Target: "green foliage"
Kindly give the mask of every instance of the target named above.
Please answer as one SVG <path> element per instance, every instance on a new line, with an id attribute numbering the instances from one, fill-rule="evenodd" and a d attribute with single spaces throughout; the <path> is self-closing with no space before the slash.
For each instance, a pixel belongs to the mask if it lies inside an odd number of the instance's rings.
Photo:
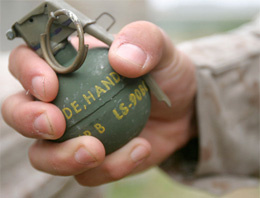
<path id="1" fill-rule="evenodd" d="M 214 198 L 210 195 L 192 188 L 190 186 L 184 185 L 172 180 L 168 175 L 156 168 L 153 168 L 148 171 L 142 174 L 132 176 L 105 186 L 107 196 L 105 198 L 174 198 Z"/>

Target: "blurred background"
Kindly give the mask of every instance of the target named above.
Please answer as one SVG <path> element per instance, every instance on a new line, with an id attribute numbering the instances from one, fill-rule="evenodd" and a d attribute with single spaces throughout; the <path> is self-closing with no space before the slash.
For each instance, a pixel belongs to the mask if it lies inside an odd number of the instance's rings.
<path id="1" fill-rule="evenodd" d="M 172 38 L 175 43 L 177 43 L 195 38 L 226 31 L 234 28 L 248 21 L 255 16 L 258 11 L 259 13 L 260 1 L 258 0 L 64 0 L 91 18 L 94 19 L 99 16 L 102 12 L 108 12 L 114 16 L 116 20 L 116 23 L 111 30 L 112 34 L 118 32 L 124 25 L 137 20 L 147 20 L 152 22 L 163 28 Z M 1 13 L 0 17 L 1 23 L 1 42 L 0 51 L 7 51 L 13 49 L 19 41 L 17 39 L 11 42 L 6 39 L 5 34 L 6 30 L 10 28 L 15 21 L 34 8 L 42 1 L 34 0 L 1 0 Z M 109 23 L 109 18 L 104 18 L 100 21 L 104 20 L 104 22 Z"/>
<path id="2" fill-rule="evenodd" d="M 166 31 L 170 36 L 175 44 L 194 39 L 231 30 L 251 20 L 259 12 L 260 4 L 260 0 L 65 0 L 90 18 L 94 19 L 103 12 L 108 12 L 115 17 L 116 23 L 109 32 L 116 33 L 125 25 L 136 20 L 146 20 L 154 23 Z M 174 181 L 156 167 L 146 172 L 136 176 L 132 176 L 114 183 L 102 186 L 106 198 L 156 198 L 161 197 L 166 198 L 170 197 L 191 198 L 212 198 L 213 196 L 206 193 L 178 183 Z M 35 0 L 1 0 L 0 8 L 0 61 L 1 65 L 0 82 L 0 105 L 7 96 L 17 91 L 22 89 L 16 80 L 8 73 L 8 57 L 11 50 L 24 41 L 17 39 L 10 41 L 7 40 L 5 34 L 11 25 L 42 2 Z M 19 184 L 26 180 L 20 180 L 15 178 L 15 174 L 27 176 L 26 174 L 15 170 L 6 172 L 6 166 L 10 167 L 20 158 L 26 158 L 21 167 L 26 167 L 27 172 L 35 173 L 37 171 L 30 167 L 27 157 L 27 152 L 29 145 L 24 138 L 18 135 L 4 123 L 1 115 L 0 120 L 1 140 L 0 138 L 1 170 L 1 182 L 0 191 L 2 192 L 9 184 L 14 188 L 19 188 Z M 18 143 L 23 141 L 24 149 L 13 155 L 13 159 L 6 159 L 11 156 L 6 155 L 4 151 L 13 145 L 7 145 L 7 134 L 11 134 Z M 104 17 L 99 21 L 104 27 L 112 21 L 108 18 Z M 228 195 L 225 197 L 244 197 L 243 192 L 238 195 Z M 12 196 L 0 193 L 3 197 L 23 197 L 22 195 Z M 257 194 L 251 194 L 249 190 L 246 197 L 252 197 Z M 37 173 L 39 178 L 48 176 Z M 12 190 L 3 192 L 11 192 Z"/>

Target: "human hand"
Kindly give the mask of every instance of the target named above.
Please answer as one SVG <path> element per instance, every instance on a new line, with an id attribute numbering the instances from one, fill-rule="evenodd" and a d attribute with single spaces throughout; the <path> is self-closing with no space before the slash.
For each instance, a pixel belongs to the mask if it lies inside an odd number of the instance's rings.
<path id="1" fill-rule="evenodd" d="M 24 136 L 37 139 L 29 151 L 29 157 L 32 164 L 36 169 L 55 175 L 74 175 L 79 184 L 93 186 L 102 184 L 120 179 L 132 173 L 143 170 L 160 163 L 185 144 L 194 135 L 191 124 L 196 89 L 195 70 L 194 66 L 187 57 L 175 48 L 166 34 L 153 24 L 146 22 L 135 22 L 124 27 L 116 37 L 109 51 L 109 60 L 115 71 L 124 76 L 132 78 L 141 76 L 149 72 L 170 99 L 172 104 L 170 109 L 166 104 L 159 102 L 152 96 L 152 106 L 150 118 L 140 136 L 133 139 L 122 148 L 107 156 L 101 142 L 94 137 L 86 136 L 71 139 L 61 143 L 53 143 L 44 139 L 56 139 L 62 136 L 65 130 L 65 119 L 58 107 L 50 103 L 56 96 L 58 91 L 58 80 L 54 71 L 42 59 L 26 46 L 20 46 L 11 53 L 9 67 L 11 72 L 30 93 L 21 92 L 9 97 L 2 105 L 2 113 L 6 122 Z M 91 45 L 93 41 L 96 46 L 98 44 L 93 40 L 85 41 Z M 76 39 L 72 39 L 72 43 L 77 43 Z M 40 100 L 35 102 L 34 97 Z"/>

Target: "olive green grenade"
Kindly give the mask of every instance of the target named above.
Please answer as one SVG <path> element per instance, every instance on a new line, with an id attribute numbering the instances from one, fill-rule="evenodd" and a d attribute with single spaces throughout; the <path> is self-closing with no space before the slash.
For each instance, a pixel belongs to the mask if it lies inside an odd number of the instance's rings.
<path id="1" fill-rule="evenodd" d="M 94 36 L 110 46 L 114 38 L 108 32 L 93 21 L 63 1 L 46 1 L 13 25 L 11 30 L 7 32 L 8 39 L 13 39 L 16 37 L 22 37 L 25 41 L 39 56 L 43 57 L 46 61 L 57 73 L 59 81 L 59 91 L 57 97 L 52 103 L 59 107 L 63 113 L 66 120 L 66 130 L 63 136 L 55 141 L 60 142 L 76 137 L 86 135 L 90 135 L 99 139 L 104 145 L 107 155 L 121 147 L 140 133 L 149 118 L 150 110 L 150 95 L 147 83 L 156 88 L 160 95 L 165 97 L 157 85 L 149 76 L 132 79 L 122 77 L 113 70 L 108 61 L 108 48 L 98 48 L 88 49 L 84 44 L 84 32 Z M 67 37 L 77 30 L 79 41 L 79 50 L 78 53 L 67 40 Z"/>

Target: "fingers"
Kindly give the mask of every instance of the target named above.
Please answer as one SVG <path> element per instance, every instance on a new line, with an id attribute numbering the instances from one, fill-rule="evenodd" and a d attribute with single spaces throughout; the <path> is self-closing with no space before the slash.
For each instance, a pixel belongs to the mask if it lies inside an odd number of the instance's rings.
<path id="1" fill-rule="evenodd" d="M 19 80 L 25 89 L 25 90 L 29 90 L 32 95 L 39 99 L 43 101 L 48 102 L 52 101 L 56 97 L 58 90 L 58 81 L 57 77 L 55 73 L 46 62 L 42 59 L 34 52 L 29 48 L 25 46 L 19 46 L 10 54 L 9 61 L 9 69 L 12 74 Z"/>
<path id="2" fill-rule="evenodd" d="M 36 169 L 55 175 L 61 175 L 65 176 L 78 174 L 84 171 L 97 166 L 104 161 L 105 153 L 104 148 L 101 142 L 97 139 L 93 137 L 89 136 L 83 136 L 66 141 L 62 143 L 55 143 L 42 140 L 37 141 L 29 150 L 29 156 L 31 163 Z"/>
<path id="3" fill-rule="evenodd" d="M 132 78 L 141 76 L 147 73 L 153 69 L 157 65 L 163 61 L 166 62 L 172 60 L 173 52 L 174 50 L 172 44 L 167 44 L 169 38 L 159 28 L 151 23 L 142 21 L 132 23 L 124 27 L 116 37 L 110 49 L 109 54 L 109 59 L 112 66 L 117 72 L 124 76 Z"/>
<path id="4" fill-rule="evenodd" d="M 37 141 L 29 150 L 29 156 L 31 163 L 36 169 L 55 175 L 77 175 L 76 178 L 79 183 L 83 185 L 93 186 L 117 180 L 129 174 L 149 157 L 151 150 L 151 146 L 145 139 L 139 138 L 135 138 L 122 148 L 116 151 L 105 158 L 105 150 L 103 145 L 97 138 L 90 136 L 84 136 L 76 138 L 60 143 L 54 143 L 42 140 Z"/>
<path id="5" fill-rule="evenodd" d="M 60 137 L 64 133 L 66 124 L 65 119 L 60 110 L 54 105 L 49 103 L 45 103 L 38 101 L 33 101 L 32 96 L 24 94 L 26 92 L 21 92 L 6 99 L 2 106 L 2 113 L 3 117 L 8 124 L 16 130 L 23 135 L 27 137 L 41 139 L 56 139 Z"/>
<path id="6" fill-rule="evenodd" d="M 135 138 L 122 148 L 113 153 L 106 157 L 103 163 L 98 167 L 84 172 L 80 174 L 75 176 L 76 179 L 80 184 L 88 186 L 94 186 L 118 180 L 128 175 L 134 171 L 137 167 L 144 163 L 148 158 L 151 152 L 151 145 L 145 139 L 141 138 Z"/>

